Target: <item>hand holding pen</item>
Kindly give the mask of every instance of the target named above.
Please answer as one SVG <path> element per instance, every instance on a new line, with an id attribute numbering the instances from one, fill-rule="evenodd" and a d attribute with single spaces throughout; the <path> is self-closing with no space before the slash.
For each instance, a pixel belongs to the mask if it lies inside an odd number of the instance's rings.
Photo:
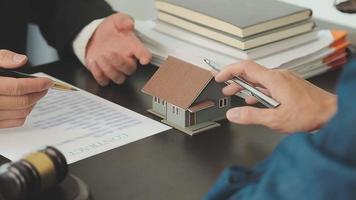
<path id="1" fill-rule="evenodd" d="M 242 87 L 242 88 L 246 90 L 255 98 L 261 103 L 267 107 L 270 108 L 277 108 L 280 104 L 279 102 L 265 94 L 261 91 L 255 87 L 254 87 L 248 82 L 239 76 L 238 75 L 234 75 L 231 80 L 225 81 L 226 84 L 230 85 L 231 83 L 235 83 Z M 205 64 L 206 63 L 215 70 L 215 71 L 220 72 L 220 69 L 218 65 L 213 61 L 208 59 L 204 59 Z"/>
<path id="2" fill-rule="evenodd" d="M 337 109 L 337 100 L 336 96 L 319 88 L 289 71 L 285 70 L 272 70 L 261 66 L 251 61 L 245 61 L 227 67 L 215 76 L 216 82 L 225 82 L 237 77 L 243 78 L 254 86 L 258 86 L 259 90 L 281 103 L 277 108 L 260 108 L 249 106 L 238 107 L 230 109 L 227 113 L 227 118 L 234 123 L 248 125 L 252 124 L 263 125 L 275 130 L 285 133 L 289 133 L 301 131 L 313 131 L 318 129 L 326 123 L 335 113 Z M 230 84 L 224 88 L 222 92 L 229 97 L 245 89 L 238 84 Z M 258 99 L 250 98 L 245 101 L 249 104 L 256 104 Z"/>
<path id="3" fill-rule="evenodd" d="M 76 91 L 76 89 L 63 83 L 54 81 L 48 78 L 37 77 L 32 75 L 26 74 L 19 72 L 13 71 L 13 69 L 20 67 L 27 63 L 27 56 L 19 54 L 6 50 L 0 50 L 0 128 L 7 128 L 21 126 L 25 121 L 37 102 L 46 95 L 49 88 L 66 91 Z"/>
<path id="4" fill-rule="evenodd" d="M 28 78 L 24 79 L 20 78 L 11 78 L 0 74 L 0 128 L 7 128 L 20 126 L 24 123 L 27 116 L 28 116 L 35 105 L 40 99 L 46 95 L 48 89 L 54 85 L 53 81 L 47 78 Z M 27 58 L 25 55 L 17 54 L 13 52 L 5 50 L 0 50 L 0 64 L 1 68 L 9 69 L 13 69 L 19 67 L 27 63 Z"/>

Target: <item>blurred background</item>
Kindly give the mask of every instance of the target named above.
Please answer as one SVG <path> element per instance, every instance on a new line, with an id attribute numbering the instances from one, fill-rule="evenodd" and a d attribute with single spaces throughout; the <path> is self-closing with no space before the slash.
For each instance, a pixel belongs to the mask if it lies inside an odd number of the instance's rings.
<path id="1" fill-rule="evenodd" d="M 314 16 L 317 18 L 350 27 L 356 28 L 356 16 L 352 15 L 344 14 L 337 11 L 334 7 L 334 0 L 281 0 L 286 2 L 311 8 L 314 12 Z M 49 47 L 40 34 L 37 26 L 30 25 L 28 36 L 28 48 L 27 53 L 33 65 L 38 65 L 54 61 L 58 59 L 57 53 L 53 48 Z M 153 0 L 107 0 L 115 9 L 121 12 L 127 13 L 131 15 L 136 19 L 150 19 L 155 18 L 155 13 L 153 5 Z"/>
<path id="2" fill-rule="evenodd" d="M 46 42 L 41 35 L 37 26 L 33 25 L 29 25 L 28 37 L 27 54 L 29 56 L 30 62 L 34 65 L 38 65 L 58 60 L 58 56 L 56 50 L 48 46 Z M 133 16 L 137 19 L 150 19 L 155 17 L 155 14 L 153 4 L 153 0 L 107 0 L 115 9 L 121 12 L 128 13 Z"/>

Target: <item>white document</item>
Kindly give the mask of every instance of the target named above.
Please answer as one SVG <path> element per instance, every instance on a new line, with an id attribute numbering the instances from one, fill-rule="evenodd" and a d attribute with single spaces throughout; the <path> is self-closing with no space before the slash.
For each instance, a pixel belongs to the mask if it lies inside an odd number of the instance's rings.
<path id="1" fill-rule="evenodd" d="M 315 31 L 279 41 L 259 47 L 248 50 L 241 50 L 211 39 L 207 38 L 186 30 L 177 27 L 161 21 L 157 21 L 154 29 L 158 31 L 167 35 L 197 46 L 208 49 L 215 52 L 225 55 L 240 59 L 248 59 L 253 60 L 260 58 L 270 55 L 310 42 L 318 39 L 318 33 L 319 32 Z"/>
<path id="2" fill-rule="evenodd" d="M 238 62 L 242 60 L 209 50 L 180 40 L 169 36 L 154 30 L 155 25 L 155 21 L 141 21 L 137 20 L 135 23 L 135 27 L 139 37 L 144 43 L 146 48 L 147 48 L 152 52 L 153 56 L 153 64 L 161 64 L 169 56 L 173 56 L 195 65 L 209 70 L 212 69 L 202 60 L 205 58 L 209 58 L 214 60 L 218 63 L 220 63 L 224 65 Z"/>
<path id="3" fill-rule="evenodd" d="M 278 68 L 287 63 L 293 61 L 297 59 L 301 59 L 299 61 L 303 62 L 304 57 L 308 56 L 330 46 L 334 41 L 334 39 L 332 33 L 328 30 L 320 30 L 319 32 L 318 30 L 319 39 L 311 42 L 305 45 L 301 45 L 279 53 L 273 55 L 267 56 L 261 59 L 257 59 L 256 62 L 264 66 L 266 66 L 270 68 Z"/>
<path id="4" fill-rule="evenodd" d="M 30 152 L 37 150 L 48 145 L 54 146 L 63 152 L 67 159 L 69 164 L 121 146 L 153 135 L 171 129 L 169 127 L 125 108 L 82 90 L 74 92 L 51 90 L 36 106 L 23 127 L 8 129 L 0 129 L 0 154 L 11 160 L 15 160 Z"/>
<path id="5" fill-rule="evenodd" d="M 241 59 L 213 51 L 167 35 L 159 32 L 155 30 L 155 21 L 136 21 L 136 30 L 140 39 L 144 42 L 146 47 L 152 52 L 153 56 L 152 63 L 158 65 L 162 64 L 166 58 L 170 55 L 186 61 L 190 63 L 206 69 L 212 69 L 202 60 L 205 58 L 209 58 L 214 60 L 223 66 L 224 66 L 243 61 Z M 335 40 L 329 30 L 320 30 L 318 33 L 318 39 L 312 41 L 307 44 L 297 46 L 293 48 L 255 60 L 254 61 L 261 65 L 271 69 L 278 68 L 284 64 L 309 55 L 329 46 Z"/>

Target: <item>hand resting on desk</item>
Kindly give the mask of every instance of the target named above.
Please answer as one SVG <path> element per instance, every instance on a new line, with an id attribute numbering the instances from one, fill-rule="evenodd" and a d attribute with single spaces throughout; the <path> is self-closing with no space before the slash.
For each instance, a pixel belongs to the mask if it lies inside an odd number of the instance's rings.
<path id="1" fill-rule="evenodd" d="M 274 109 L 258 108 L 249 106 L 233 108 L 227 112 L 227 117 L 231 122 L 239 124 L 254 124 L 263 125 L 281 132 L 290 133 L 301 131 L 313 131 L 323 126 L 337 112 L 337 98 L 336 96 L 321 89 L 291 72 L 287 70 L 271 70 L 261 66 L 251 61 L 245 61 L 241 63 L 229 66 L 224 70 L 215 76 L 216 81 L 221 82 L 227 81 L 235 76 L 239 76 L 254 84 L 267 94 L 271 96 L 281 103 L 279 107 Z M 222 90 L 225 95 L 233 95 L 242 90 L 242 88 L 236 84 L 231 84 Z M 251 104 L 258 103 L 252 96 L 251 98 L 246 99 L 246 103 Z"/>
<path id="2" fill-rule="evenodd" d="M 48 89 L 53 86 L 53 81 L 47 78 L 21 78 L 17 79 L 15 78 L 1 77 L 0 75 L 0 128 L 6 128 L 15 127 L 23 125 L 27 117 L 30 113 L 37 101 L 46 95 Z M 0 50 L 0 65 L 1 67 L 10 69 L 19 67 L 23 65 L 27 62 L 27 58 L 25 55 L 17 54 L 13 52 L 5 50 Z"/>

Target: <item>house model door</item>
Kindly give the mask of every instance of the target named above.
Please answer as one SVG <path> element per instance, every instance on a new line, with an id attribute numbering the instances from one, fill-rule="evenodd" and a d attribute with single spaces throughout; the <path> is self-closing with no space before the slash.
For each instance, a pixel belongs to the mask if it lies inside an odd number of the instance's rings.
<path id="1" fill-rule="evenodd" d="M 189 112 L 189 126 L 197 125 L 196 124 L 196 120 L 197 122 L 196 117 L 196 113 L 194 112 Z"/>

